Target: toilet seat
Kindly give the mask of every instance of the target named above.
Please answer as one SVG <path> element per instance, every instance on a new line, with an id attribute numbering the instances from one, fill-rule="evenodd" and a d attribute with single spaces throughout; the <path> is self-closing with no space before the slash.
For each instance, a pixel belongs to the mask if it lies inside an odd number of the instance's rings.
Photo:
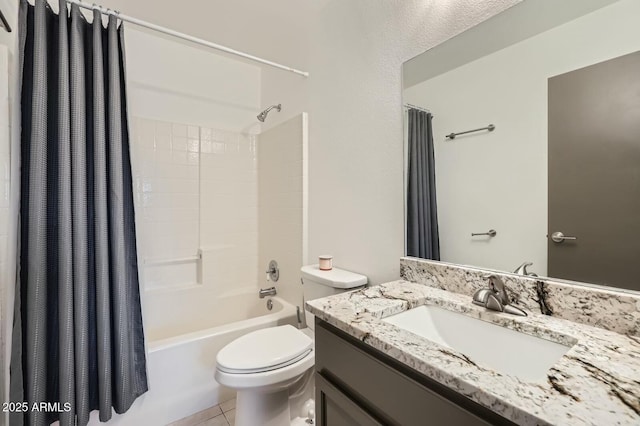
<path id="1" fill-rule="evenodd" d="M 304 373 L 314 366 L 315 362 L 315 351 L 312 350 L 300 360 L 280 368 L 262 372 L 241 374 L 227 373 L 216 368 L 215 375 L 215 379 L 221 384 L 237 391 L 245 390 L 249 389 L 256 392 L 273 392 L 285 389 L 300 378 Z"/>
<path id="2" fill-rule="evenodd" d="M 301 331 L 290 325 L 268 328 L 251 332 L 235 340 L 220 350 L 217 356 L 217 369 L 223 372 L 231 374 L 251 374 L 265 372 L 283 368 L 304 359 L 312 351 L 313 340 Z"/>
<path id="3" fill-rule="evenodd" d="M 250 374 L 266 372 L 279 369 L 295 363 L 306 357 L 313 349 L 308 349 L 307 351 L 293 358 L 282 363 L 267 367 L 260 368 L 246 369 L 236 369 L 225 367 L 219 364 L 217 368 L 221 371 L 226 373 L 235 374 Z"/>

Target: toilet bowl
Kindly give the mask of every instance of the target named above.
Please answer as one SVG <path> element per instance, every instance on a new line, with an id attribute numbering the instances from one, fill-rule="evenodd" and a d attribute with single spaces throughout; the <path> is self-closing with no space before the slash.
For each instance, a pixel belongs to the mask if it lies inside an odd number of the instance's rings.
<path id="1" fill-rule="evenodd" d="M 233 341 L 217 353 L 215 379 L 222 385 L 237 391 L 235 425 L 240 426 L 282 426 L 291 424 L 290 391 L 295 384 L 302 379 L 310 376 L 307 372 L 313 368 L 315 360 L 313 333 L 313 316 L 306 312 L 308 328 L 301 330 L 290 325 L 286 325 L 253 331 Z M 331 271 L 321 271 L 316 265 L 302 267 L 303 289 L 306 301 L 358 288 L 366 284 L 367 277 L 335 268 Z"/>
<path id="2" fill-rule="evenodd" d="M 290 325 L 285 325 L 255 331 L 242 336 L 226 346 L 218 353 L 215 377 L 219 383 L 237 391 L 236 404 L 236 426 L 250 425 L 279 426 L 290 424 L 289 387 L 302 378 L 305 373 L 314 366 L 315 356 L 312 337 Z"/>

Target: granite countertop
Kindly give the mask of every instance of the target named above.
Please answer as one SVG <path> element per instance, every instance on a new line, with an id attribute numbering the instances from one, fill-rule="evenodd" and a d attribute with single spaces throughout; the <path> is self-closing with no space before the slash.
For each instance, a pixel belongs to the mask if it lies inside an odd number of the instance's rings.
<path id="1" fill-rule="evenodd" d="M 427 376 L 451 388 L 512 421 L 524 425 L 640 425 L 640 338 L 530 312 L 528 318 L 490 311 L 472 304 L 470 297 L 406 281 L 400 280 L 377 286 L 306 302 L 307 309 L 321 319 Z M 477 364 L 467 356 L 380 320 L 385 317 L 425 304 L 434 305 L 572 347 L 549 371 L 546 382 L 527 382 Z"/>

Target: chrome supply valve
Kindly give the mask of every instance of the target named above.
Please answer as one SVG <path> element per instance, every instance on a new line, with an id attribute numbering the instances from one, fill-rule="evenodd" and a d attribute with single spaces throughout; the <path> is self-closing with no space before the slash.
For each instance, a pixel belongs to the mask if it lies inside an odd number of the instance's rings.
<path id="1" fill-rule="evenodd" d="M 473 296 L 473 303 L 477 305 L 482 306 L 490 310 L 507 313 L 520 316 L 527 316 L 527 313 L 523 310 L 510 304 L 510 298 L 506 287 L 501 279 L 495 275 L 491 275 L 489 278 L 489 288 L 484 288 L 475 292 Z"/>
<path id="2" fill-rule="evenodd" d="M 305 424 L 310 425 L 314 425 L 315 423 L 315 403 L 313 399 L 308 399 L 303 406 L 302 411 L 302 417 L 306 416 L 305 423 Z"/>

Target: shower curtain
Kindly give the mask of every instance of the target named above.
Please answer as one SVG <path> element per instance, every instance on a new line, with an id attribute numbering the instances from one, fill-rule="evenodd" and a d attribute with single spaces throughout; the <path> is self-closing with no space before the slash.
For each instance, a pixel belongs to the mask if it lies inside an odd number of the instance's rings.
<path id="1" fill-rule="evenodd" d="M 437 212 L 434 150 L 432 124 L 432 114 L 412 108 L 408 112 L 408 159 L 407 214 L 406 239 L 408 256 L 434 260 L 440 260 L 440 253 Z"/>
<path id="2" fill-rule="evenodd" d="M 111 419 L 112 409 L 119 413 L 127 411 L 136 398 L 147 390 L 146 365 L 138 277 L 124 72 L 123 27 L 110 15 L 107 29 L 102 26 L 102 14 L 94 10 L 92 23 L 87 22 L 76 4 L 68 12 L 65 0 L 59 2 L 60 12 L 57 16 L 44 0 L 36 0 L 34 7 L 20 0 L 19 33 L 22 93 L 21 98 L 22 131 L 21 145 L 20 254 L 12 346 L 11 375 L 11 401 L 29 403 L 25 413 L 12 413 L 11 424 L 46 425 L 58 419 L 62 425 L 87 425 L 90 411 L 98 409 L 101 422 Z"/>

